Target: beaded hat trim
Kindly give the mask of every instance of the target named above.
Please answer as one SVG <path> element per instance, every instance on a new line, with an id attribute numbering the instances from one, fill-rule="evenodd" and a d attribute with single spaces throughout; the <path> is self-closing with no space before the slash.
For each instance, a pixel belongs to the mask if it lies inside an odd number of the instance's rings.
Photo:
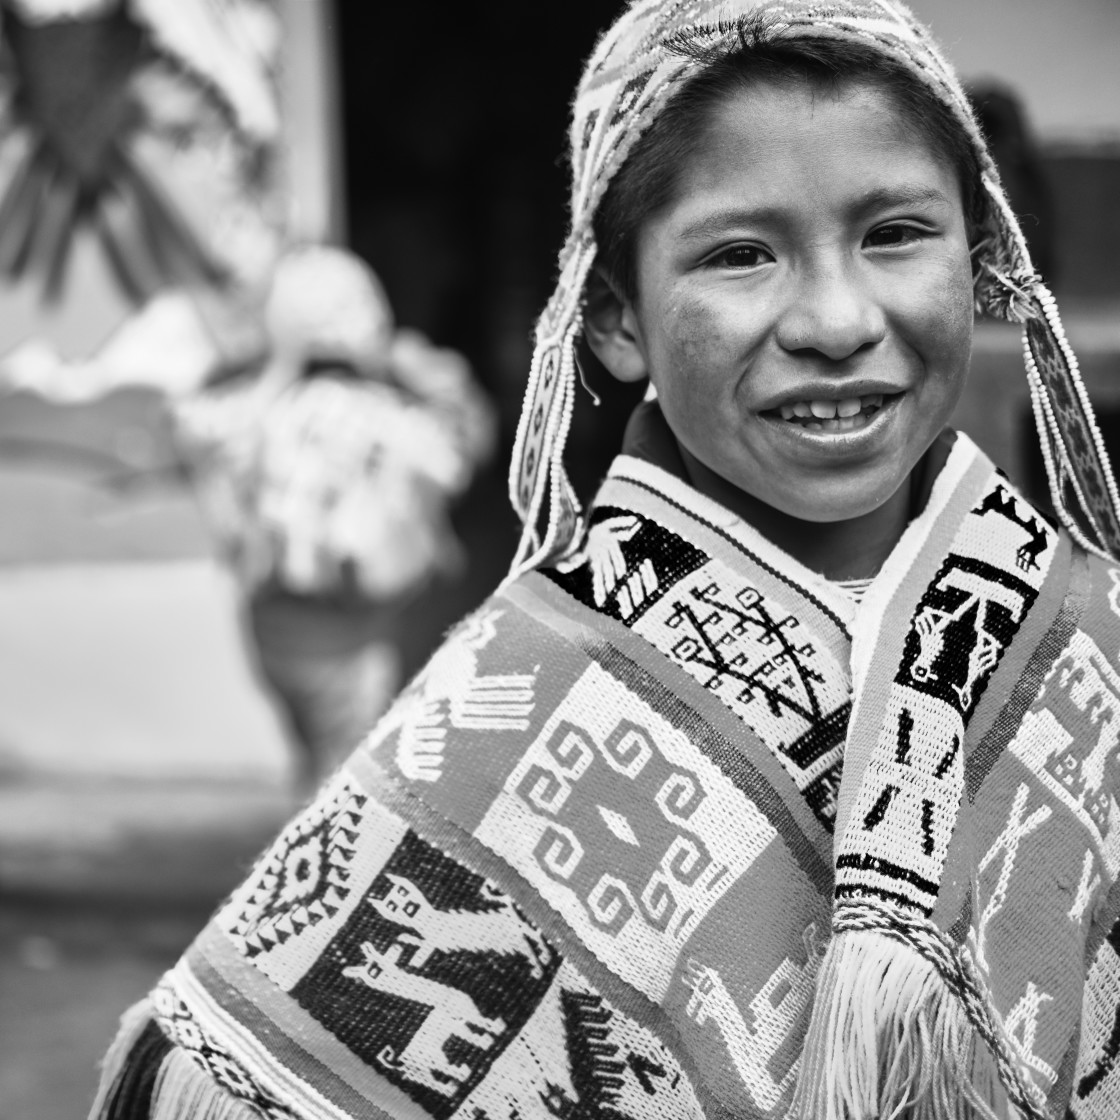
<path id="1" fill-rule="evenodd" d="M 827 3 L 791 0 L 635 0 L 596 45 L 577 88 L 569 137 L 572 174 L 569 233 L 560 254 L 558 283 L 537 323 L 533 359 L 510 466 L 510 499 L 524 527 L 512 570 L 518 572 L 569 555 L 582 534 L 582 512 L 562 462 L 574 406 L 577 374 L 576 348 L 583 326 L 584 288 L 597 253 L 591 220 L 613 176 L 677 87 L 708 64 L 674 46 L 685 35 L 709 59 L 736 50 L 747 22 L 756 41 L 815 36 L 856 39 L 903 63 L 949 107 L 972 142 L 979 158 L 984 205 L 983 236 L 976 252 L 976 306 L 997 318 L 1022 323 L 1027 376 L 1054 508 L 1076 541 L 1101 557 L 1120 556 L 1120 498 L 1098 427 L 1053 297 L 1031 264 L 1024 237 L 1011 210 L 963 89 L 930 35 L 903 4 L 890 0 L 843 0 Z"/>

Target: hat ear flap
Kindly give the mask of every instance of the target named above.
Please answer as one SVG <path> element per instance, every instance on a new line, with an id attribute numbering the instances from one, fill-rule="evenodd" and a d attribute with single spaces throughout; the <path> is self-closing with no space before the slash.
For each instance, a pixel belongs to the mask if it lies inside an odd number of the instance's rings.
<path id="1" fill-rule="evenodd" d="M 582 303 L 585 284 L 596 250 L 591 233 L 573 234 L 563 249 L 561 275 L 556 289 L 537 326 L 535 351 L 514 445 L 509 478 L 511 502 L 524 527 L 509 577 L 562 557 L 577 544 L 581 529 L 581 506 L 563 468 L 563 455 L 574 407 L 577 374 L 576 347 L 583 326 Z M 543 539 L 539 529 L 542 520 L 546 526 Z"/>
<path id="2" fill-rule="evenodd" d="M 1034 413 L 1055 511 L 1074 538 L 1091 551 L 1106 558 L 1120 558 L 1120 502 L 1110 461 L 1090 402 L 1079 373 L 1077 360 L 1066 338 L 1052 294 L 1039 282 L 1030 295 L 1030 313 L 1024 327 L 1024 354 Z"/>
<path id="3" fill-rule="evenodd" d="M 1024 358 L 1034 414 L 1054 512 L 1076 541 L 1103 558 L 1120 558 L 1120 501 L 1109 458 L 1074 355 L 1064 332 L 1055 299 L 1034 270 L 1020 226 L 994 173 L 982 176 L 988 211 L 988 237 L 978 255 L 977 303 L 997 317 L 1022 323 Z"/>

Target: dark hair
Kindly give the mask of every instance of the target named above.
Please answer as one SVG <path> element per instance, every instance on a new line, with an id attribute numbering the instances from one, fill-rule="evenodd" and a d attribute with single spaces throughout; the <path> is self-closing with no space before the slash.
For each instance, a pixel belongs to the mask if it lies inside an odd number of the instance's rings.
<path id="1" fill-rule="evenodd" d="M 853 82 L 876 84 L 889 95 L 906 119 L 957 171 L 970 239 L 982 220 L 979 160 L 967 133 L 948 107 L 903 64 L 860 42 L 822 37 L 764 38 L 766 29 L 749 24 L 739 30 L 742 46 L 716 58 L 677 91 L 638 141 L 608 187 L 593 217 L 599 264 L 622 295 L 630 300 L 637 296 L 636 243 L 643 222 L 674 199 L 680 169 L 685 166 L 704 137 L 713 110 L 732 95 L 759 82 L 792 84 L 805 81 L 815 88 L 832 93 Z M 674 48 L 705 61 L 705 50 L 681 38 Z"/>

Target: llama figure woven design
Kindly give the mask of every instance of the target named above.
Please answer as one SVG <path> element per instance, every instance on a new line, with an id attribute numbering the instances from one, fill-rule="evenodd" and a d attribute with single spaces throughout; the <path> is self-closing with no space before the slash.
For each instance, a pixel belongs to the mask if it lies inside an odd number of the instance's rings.
<path id="1" fill-rule="evenodd" d="M 546 1118 L 585 1115 L 644 1120 L 875 1116 L 919 1094 L 916 1119 L 1043 1117 L 1069 1109 L 1076 1120 L 1111 1120 L 1120 1097 L 1116 1020 L 1120 972 L 1120 672 L 1120 569 L 1090 555 L 1036 514 L 965 436 L 956 437 L 931 495 L 859 605 L 674 475 L 643 459 L 619 455 L 590 514 L 590 531 L 565 562 L 512 579 L 454 632 L 361 747 L 281 835 L 125 1029 L 109 1060 L 97 1120 L 119 1120 L 151 1046 L 160 1065 L 152 1120 L 205 1116 L 226 1120 L 338 1120 L 359 1115 Z"/>

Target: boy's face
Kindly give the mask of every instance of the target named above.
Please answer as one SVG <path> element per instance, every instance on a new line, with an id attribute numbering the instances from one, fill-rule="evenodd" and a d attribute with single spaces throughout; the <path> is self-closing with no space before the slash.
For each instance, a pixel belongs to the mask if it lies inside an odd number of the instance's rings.
<path id="1" fill-rule="evenodd" d="M 695 458 L 732 484 L 789 515 L 821 523 L 869 514 L 894 494 L 952 414 L 968 370 L 972 334 L 972 273 L 960 191 L 954 170 L 897 111 L 889 96 L 872 84 L 854 84 L 836 97 L 794 84 L 761 84 L 735 94 L 719 107 L 693 161 L 682 169 L 676 199 L 643 225 L 637 244 L 638 299 L 623 306 L 621 324 L 633 342 L 635 358 L 655 384 L 663 412 L 677 439 Z"/>

